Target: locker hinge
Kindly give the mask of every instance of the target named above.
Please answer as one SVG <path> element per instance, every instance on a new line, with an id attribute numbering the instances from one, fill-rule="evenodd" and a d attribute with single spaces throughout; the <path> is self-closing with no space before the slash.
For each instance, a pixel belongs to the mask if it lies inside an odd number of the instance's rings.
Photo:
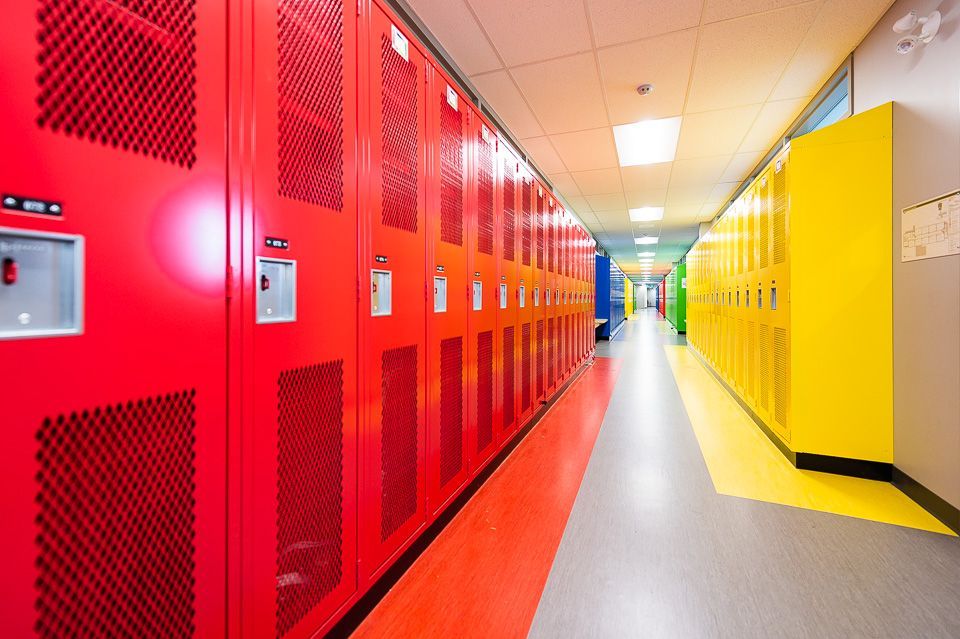
<path id="1" fill-rule="evenodd" d="M 232 266 L 228 266 L 226 271 L 225 286 L 225 295 L 227 299 L 231 299 L 234 286 L 234 270 Z"/>

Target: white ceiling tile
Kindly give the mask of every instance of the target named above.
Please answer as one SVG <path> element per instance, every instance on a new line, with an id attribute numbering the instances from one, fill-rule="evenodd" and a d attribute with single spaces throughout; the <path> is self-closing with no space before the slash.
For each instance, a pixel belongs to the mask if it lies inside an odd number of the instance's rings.
<path id="1" fill-rule="evenodd" d="M 625 213 L 626 209 L 626 204 L 624 196 L 622 192 L 617 193 L 585 196 L 592 209 L 596 212 L 616 211 L 619 210 Z"/>
<path id="2" fill-rule="evenodd" d="M 764 12 L 802 3 L 809 0 L 706 0 L 703 15 L 703 22 L 707 23 L 739 17 L 754 13 Z"/>
<path id="3" fill-rule="evenodd" d="M 701 207 L 700 214 L 700 221 L 709 221 L 713 219 L 724 205 L 726 203 L 706 203 Z"/>
<path id="4" fill-rule="evenodd" d="M 605 126 L 609 123 L 607 117 L 595 61 L 592 52 L 511 69 L 511 72 L 532 110 L 547 133 L 561 133 Z"/>
<path id="5" fill-rule="evenodd" d="M 689 113 L 757 103 L 765 101 L 815 17 L 820 3 L 813 2 L 779 10 L 711 24 L 702 27 L 687 107 Z"/>
<path id="6" fill-rule="evenodd" d="M 780 140 L 787 128 L 800 113 L 808 102 L 807 98 L 769 102 L 764 105 L 757 119 L 739 147 L 739 152 L 767 152 Z"/>
<path id="7" fill-rule="evenodd" d="M 625 193 L 626 203 L 628 208 L 638 208 L 650 206 L 663 206 L 666 200 L 667 188 L 661 189 L 653 189 L 637 191 L 630 191 Z"/>
<path id="8" fill-rule="evenodd" d="M 598 47 L 645 38 L 669 32 L 698 26 L 703 0 L 644 0 L 640 3 L 636 0 L 586 0 Z"/>
<path id="9" fill-rule="evenodd" d="M 667 229 L 674 228 L 678 226 L 693 224 L 698 222 L 699 213 L 702 205 L 698 204 L 680 204 L 678 205 L 670 205 L 665 208 L 662 224 L 662 228 Z"/>
<path id="10" fill-rule="evenodd" d="M 410 0 L 409 4 L 416 14 L 424 23 L 465 74 L 471 75 L 494 70 L 502 67 L 500 60 L 463 0 Z"/>
<path id="11" fill-rule="evenodd" d="M 567 202 L 578 214 L 585 213 L 590 213 L 592 210 L 585 198 L 581 197 L 571 197 L 567 198 Z"/>
<path id="12" fill-rule="evenodd" d="M 814 95 L 817 91 L 892 4 L 891 0 L 826 0 L 814 23 L 804 38 L 770 99 L 800 98 Z"/>
<path id="13" fill-rule="evenodd" d="M 508 66 L 523 64 L 590 50 L 591 45 L 589 29 L 586 14 L 582 0 L 539 0 L 535 2 L 518 2 L 514 0 L 469 0 L 471 6 L 493 43 Z"/>
<path id="14" fill-rule="evenodd" d="M 725 202 L 729 200 L 732 195 L 740 185 L 740 182 L 721 182 L 714 185 L 707 200 L 709 202 Z"/>
<path id="15" fill-rule="evenodd" d="M 625 191 L 643 191 L 665 189 L 668 185 L 672 166 L 671 162 L 627 167 L 620 168 L 623 187 Z"/>
<path id="16" fill-rule="evenodd" d="M 761 109 L 761 104 L 684 115 L 683 117 L 676 158 L 683 159 L 709 157 L 729 153 L 738 147 L 747 133 Z"/>
<path id="17" fill-rule="evenodd" d="M 522 138 L 534 137 L 543 135 L 542 129 L 506 71 L 497 71 L 492 73 L 473 76 L 471 80 L 484 99 L 500 117 L 515 136 Z"/>
<path id="18" fill-rule="evenodd" d="M 710 182 L 700 182 L 682 185 L 672 185 L 668 190 L 665 206 L 696 204 L 701 205 L 707 201 L 713 188 L 714 183 Z"/>
<path id="19" fill-rule="evenodd" d="M 581 192 L 586 195 L 606 194 L 616 192 L 622 192 L 623 188 L 621 183 L 619 170 L 615 168 L 601 169 L 591 171 L 577 172 L 571 173 Z"/>
<path id="20" fill-rule="evenodd" d="M 641 120 L 676 116 L 681 113 L 686 95 L 688 81 L 696 44 L 696 28 L 640 41 L 599 50 L 598 54 L 601 76 L 612 124 L 623 124 Z M 640 96 L 635 89 L 642 83 L 653 83 L 654 91 L 646 96 Z"/>
<path id="21" fill-rule="evenodd" d="M 551 142 L 568 169 L 572 171 L 617 167 L 618 161 L 612 131 L 608 126 L 604 128 L 570 133 L 559 134 L 551 136 Z"/>
<path id="22" fill-rule="evenodd" d="M 704 184 L 711 186 L 719 180 L 730 161 L 732 155 L 715 156 L 715 157 L 680 160 L 674 161 L 670 182 L 670 189 L 677 185 Z"/>
<path id="23" fill-rule="evenodd" d="M 566 168 L 550 142 L 548 137 L 541 137 L 527 138 L 520 141 L 523 146 L 539 168 L 546 173 L 565 172 Z"/>
<path id="24" fill-rule="evenodd" d="M 559 191 L 564 197 L 569 198 L 581 196 L 578 186 L 569 173 L 549 174 L 549 179 L 555 189 Z"/>
<path id="25" fill-rule="evenodd" d="M 741 181 L 748 177 L 750 173 L 765 156 L 765 152 L 740 153 L 734 155 L 729 164 L 719 179 L 724 182 Z"/>

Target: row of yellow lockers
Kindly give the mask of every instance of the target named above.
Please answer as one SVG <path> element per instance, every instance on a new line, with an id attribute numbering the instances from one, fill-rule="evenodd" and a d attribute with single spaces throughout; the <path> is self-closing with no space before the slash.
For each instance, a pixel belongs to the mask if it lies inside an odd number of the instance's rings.
<path id="1" fill-rule="evenodd" d="M 892 463 L 892 310 L 891 305 L 892 105 L 888 104 L 795 139 L 766 166 L 687 256 L 688 343 L 695 348 L 781 442 L 794 452 Z"/>

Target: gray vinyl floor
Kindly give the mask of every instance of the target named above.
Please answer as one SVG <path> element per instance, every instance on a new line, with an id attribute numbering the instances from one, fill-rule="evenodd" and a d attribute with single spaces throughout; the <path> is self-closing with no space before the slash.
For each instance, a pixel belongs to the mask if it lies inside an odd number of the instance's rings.
<path id="1" fill-rule="evenodd" d="M 960 637 L 960 542 L 955 538 L 851 518 L 716 494 L 663 350 L 663 343 L 682 343 L 682 339 L 665 333 L 654 309 L 645 309 L 611 343 L 598 346 L 598 356 L 622 358 L 623 366 L 530 632 L 532 638 L 629 637 Z"/>

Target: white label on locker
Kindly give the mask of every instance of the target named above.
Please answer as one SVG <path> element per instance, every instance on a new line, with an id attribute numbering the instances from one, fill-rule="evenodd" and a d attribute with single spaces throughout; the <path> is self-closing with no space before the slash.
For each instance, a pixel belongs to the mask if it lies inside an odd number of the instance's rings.
<path id="1" fill-rule="evenodd" d="M 447 311 L 447 277 L 434 277 L 434 311 L 437 313 L 442 313 Z"/>
<path id="2" fill-rule="evenodd" d="M 535 287 L 534 289 L 533 296 L 534 306 L 539 308 L 540 304 L 540 291 L 539 287 Z"/>
<path id="3" fill-rule="evenodd" d="M 455 110 L 458 110 L 458 95 L 452 87 L 448 86 L 446 88 L 446 99 L 449 106 Z"/>
<path id="4" fill-rule="evenodd" d="M 391 25 L 392 39 L 392 48 L 405 60 L 409 61 L 409 44 L 407 39 L 396 26 Z"/>
<path id="5" fill-rule="evenodd" d="M 500 284 L 500 309 L 507 309 L 508 297 L 508 289 L 507 284 Z"/>
<path id="6" fill-rule="evenodd" d="M 482 124 L 482 137 L 485 142 L 489 142 L 490 135 L 489 131 L 486 126 Z"/>
<path id="7" fill-rule="evenodd" d="M 547 288 L 545 294 L 546 305 L 549 306 L 551 305 L 551 292 L 549 288 Z"/>
<path id="8" fill-rule="evenodd" d="M 538 186 L 538 195 L 542 197 L 543 195 L 543 188 Z"/>
<path id="9" fill-rule="evenodd" d="M 686 277 L 683 277 L 681 281 L 681 288 L 685 289 L 687 288 L 686 281 Z"/>
<path id="10" fill-rule="evenodd" d="M 782 159 L 778 160 L 777 161 L 775 167 L 775 172 L 778 173 L 782 170 Z"/>
<path id="11" fill-rule="evenodd" d="M 371 315 L 375 317 L 380 316 L 388 316 L 392 314 L 392 274 L 390 271 L 372 270 L 371 275 Z"/>
<path id="12" fill-rule="evenodd" d="M 525 286 L 520 284 L 519 289 L 519 308 L 525 308 Z"/>
<path id="13" fill-rule="evenodd" d="M 482 282 L 478 281 L 473 281 L 473 310 L 478 311 L 482 310 L 482 301 L 483 297 L 482 288 Z"/>

